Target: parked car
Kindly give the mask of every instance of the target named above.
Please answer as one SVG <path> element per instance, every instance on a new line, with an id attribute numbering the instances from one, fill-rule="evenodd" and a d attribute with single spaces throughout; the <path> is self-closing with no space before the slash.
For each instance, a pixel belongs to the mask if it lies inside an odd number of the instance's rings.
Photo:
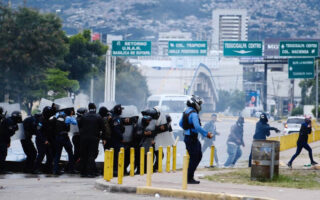
<path id="1" fill-rule="evenodd" d="M 295 133 L 300 131 L 301 125 L 304 121 L 306 119 L 302 116 L 291 116 L 290 118 L 289 116 L 285 124 L 284 125 L 284 134 L 288 134 Z"/>

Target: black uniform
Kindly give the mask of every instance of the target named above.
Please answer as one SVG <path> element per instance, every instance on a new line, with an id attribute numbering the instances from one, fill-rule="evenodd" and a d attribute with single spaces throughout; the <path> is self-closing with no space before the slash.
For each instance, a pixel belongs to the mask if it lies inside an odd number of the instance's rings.
<path id="1" fill-rule="evenodd" d="M 81 168 L 80 172 L 82 176 L 84 176 L 95 177 L 97 172 L 96 170 L 95 159 L 98 153 L 98 148 L 99 140 L 101 136 L 101 132 L 105 135 L 105 130 L 103 121 L 101 117 L 97 114 L 96 113 L 95 109 L 90 109 L 90 106 L 89 108 L 89 113 L 86 114 L 79 120 L 79 124 L 78 124 L 80 132 L 80 156 Z"/>
<path id="2" fill-rule="evenodd" d="M 34 115 L 36 116 L 31 116 L 27 118 L 23 121 L 23 123 L 25 138 L 20 140 L 23 150 L 26 155 L 26 159 L 25 163 L 24 170 L 25 173 L 29 173 L 33 172 L 35 162 L 37 154 L 37 151 L 32 140 L 32 136 L 37 134 L 37 126 L 39 122 L 40 115 Z"/>
<path id="3" fill-rule="evenodd" d="M 0 118 L 0 173 L 4 173 L 5 161 L 7 154 L 7 150 L 10 145 L 10 137 L 14 135 L 15 131 L 19 130 L 18 129 L 17 123 L 15 123 L 13 119 L 11 117 L 7 118 L 4 117 L 6 116 L 1 115 Z"/>
<path id="4" fill-rule="evenodd" d="M 125 130 L 124 126 L 120 117 L 120 115 L 116 114 L 113 115 L 111 126 L 111 147 L 114 148 L 114 176 L 117 176 L 118 164 L 118 155 L 121 147 L 124 147 L 123 140 L 123 134 Z"/>
<path id="5" fill-rule="evenodd" d="M 54 143 L 54 126 L 53 121 L 49 119 L 55 114 L 51 107 L 44 107 L 42 115 L 39 121 L 37 129 L 38 129 L 36 136 L 36 144 L 38 152 L 35 165 L 35 171 L 37 174 L 44 157 L 45 155 L 46 157 L 46 163 L 45 170 L 48 174 L 52 172 L 52 167 Z"/>
<path id="6" fill-rule="evenodd" d="M 310 160 L 312 165 L 314 165 L 318 163 L 313 160 L 312 150 L 310 146 L 308 144 L 308 135 L 312 132 L 311 121 L 306 120 L 306 122 L 302 123 L 299 133 L 299 137 L 297 143 L 297 148 L 296 152 L 292 157 L 288 164 L 289 167 L 293 166 L 292 165 L 292 163 L 297 156 L 301 153 L 302 149 L 303 148 L 304 148 L 308 151 Z"/>
<path id="7" fill-rule="evenodd" d="M 256 127 L 254 136 L 253 137 L 254 140 L 266 140 L 267 137 L 270 136 L 270 131 L 272 130 L 278 132 L 276 133 L 280 132 L 277 128 L 273 127 L 271 127 L 268 123 L 268 119 L 266 114 L 264 113 L 263 112 L 260 116 L 260 120 L 256 123 Z M 249 161 L 248 166 L 251 167 L 252 153 L 251 151 L 249 158 Z"/>
<path id="8" fill-rule="evenodd" d="M 72 123 L 75 125 L 77 124 L 75 119 L 70 116 L 65 116 L 65 114 L 64 113 L 60 113 L 57 119 L 56 117 L 54 121 L 55 129 L 55 146 L 54 167 L 54 174 L 59 174 L 61 173 L 59 169 L 59 163 L 63 147 L 65 149 L 68 155 L 69 162 L 68 165 L 68 170 L 73 173 L 74 167 L 74 160 L 72 146 L 68 133 L 70 130 L 70 123 Z"/>

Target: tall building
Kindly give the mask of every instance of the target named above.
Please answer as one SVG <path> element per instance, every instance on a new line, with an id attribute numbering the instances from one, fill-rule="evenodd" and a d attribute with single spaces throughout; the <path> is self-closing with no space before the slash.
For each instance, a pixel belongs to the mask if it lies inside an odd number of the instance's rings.
<path id="1" fill-rule="evenodd" d="M 223 42 L 226 41 L 234 41 L 247 40 L 248 30 L 248 24 L 247 11 L 242 9 L 218 9 L 213 11 L 212 15 L 213 19 L 212 49 L 222 51 L 223 49 Z"/>

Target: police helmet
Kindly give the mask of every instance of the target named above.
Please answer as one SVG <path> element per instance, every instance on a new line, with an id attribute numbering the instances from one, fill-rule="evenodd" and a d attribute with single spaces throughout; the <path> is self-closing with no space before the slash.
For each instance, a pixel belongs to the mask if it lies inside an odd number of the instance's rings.
<path id="1" fill-rule="evenodd" d="M 103 106 L 101 107 L 100 107 L 99 111 L 99 115 L 102 117 L 106 117 L 107 116 L 109 112 L 107 108 Z"/>
<path id="2" fill-rule="evenodd" d="M 42 115 L 43 115 L 45 119 L 49 119 L 52 115 L 52 111 L 50 106 L 47 106 L 43 108 Z"/>
<path id="3" fill-rule="evenodd" d="M 22 116 L 20 111 L 15 111 L 13 112 L 12 112 L 11 116 L 12 120 L 16 123 L 21 123 L 22 121 Z"/>
<path id="4" fill-rule="evenodd" d="M 115 105 L 113 109 L 113 113 L 117 115 L 121 115 L 122 114 L 122 110 L 125 109 L 120 105 L 122 104 L 118 104 L 116 105 Z"/>
<path id="5" fill-rule="evenodd" d="M 83 114 L 87 113 L 87 109 L 83 107 L 82 107 L 78 109 L 77 110 L 77 115 L 80 116 L 85 115 Z"/>
<path id="6" fill-rule="evenodd" d="M 88 108 L 90 113 L 91 112 L 96 112 L 96 105 L 93 103 L 89 103 Z"/>
<path id="7" fill-rule="evenodd" d="M 201 111 L 201 106 L 203 102 L 202 98 L 198 97 L 200 96 L 192 95 L 192 97 L 188 100 L 187 101 L 187 106 L 190 107 L 194 108 L 198 113 Z"/>

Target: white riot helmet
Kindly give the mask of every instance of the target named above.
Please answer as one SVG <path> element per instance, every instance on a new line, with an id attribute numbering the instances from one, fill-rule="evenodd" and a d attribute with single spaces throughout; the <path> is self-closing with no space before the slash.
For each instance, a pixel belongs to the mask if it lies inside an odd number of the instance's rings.
<path id="1" fill-rule="evenodd" d="M 187 101 L 187 105 L 188 107 L 192 107 L 199 113 L 201 110 L 201 106 L 203 102 L 202 98 L 198 97 L 200 96 L 192 95 L 192 97 L 188 100 Z"/>

